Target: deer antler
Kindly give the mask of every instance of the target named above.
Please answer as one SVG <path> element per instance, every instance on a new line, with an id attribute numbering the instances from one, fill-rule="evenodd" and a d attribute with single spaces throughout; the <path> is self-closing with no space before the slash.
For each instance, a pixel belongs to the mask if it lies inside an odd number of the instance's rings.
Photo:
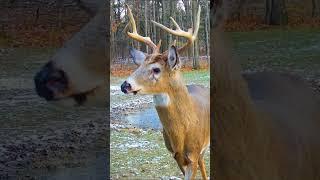
<path id="1" fill-rule="evenodd" d="M 159 41 L 158 46 L 155 44 L 153 42 L 150 38 L 151 37 L 144 37 L 138 34 L 137 31 L 136 24 L 132 13 L 131 10 L 127 4 L 125 4 L 126 8 L 127 8 L 130 21 L 132 28 L 132 34 L 131 32 L 127 32 L 128 36 L 133 39 L 138 41 L 144 43 L 150 47 L 151 47 L 153 53 L 158 53 L 161 45 L 161 41 Z"/>
<path id="2" fill-rule="evenodd" d="M 198 10 L 197 14 L 196 21 L 195 25 L 194 30 L 192 28 L 188 29 L 188 31 L 187 32 L 182 30 L 175 20 L 171 17 L 170 18 L 173 23 L 174 24 L 176 28 L 175 30 L 168 28 L 165 26 L 159 23 L 152 20 L 152 24 L 153 23 L 157 26 L 171 34 L 178 36 L 187 38 L 188 40 L 188 41 L 185 45 L 178 49 L 179 52 L 181 52 L 187 48 L 188 46 L 192 45 L 192 44 L 197 37 L 198 32 L 200 24 L 200 17 L 201 9 L 200 4 Z"/>

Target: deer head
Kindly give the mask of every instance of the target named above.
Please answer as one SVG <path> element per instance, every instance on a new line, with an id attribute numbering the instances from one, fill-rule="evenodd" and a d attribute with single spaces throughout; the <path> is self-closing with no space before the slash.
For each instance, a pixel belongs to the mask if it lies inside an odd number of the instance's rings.
<path id="1" fill-rule="evenodd" d="M 107 84 L 106 80 L 107 72 L 107 62 L 108 60 L 106 52 L 107 32 L 107 24 L 106 13 L 107 9 L 104 0 L 98 0 L 94 1 L 90 1 L 88 8 L 94 10 L 99 9 L 95 15 L 86 26 L 73 36 L 70 40 L 66 42 L 43 68 L 35 75 L 34 79 L 37 93 L 41 97 L 45 98 L 47 101 L 56 102 L 63 105 L 82 105 L 86 104 L 101 105 L 105 105 L 107 95 L 106 92 Z M 95 2 L 95 9 L 93 6 Z"/>
<path id="2" fill-rule="evenodd" d="M 139 93 L 146 94 L 153 94 L 166 93 L 171 90 L 168 88 L 168 84 L 174 84 L 178 80 L 180 80 L 180 76 L 179 69 L 180 71 L 181 62 L 178 54 L 182 52 L 188 48 L 193 43 L 197 36 L 199 28 L 200 20 L 200 5 L 198 12 L 194 30 L 192 28 L 187 31 L 183 31 L 180 27 L 172 17 L 170 18 L 174 24 L 176 28 L 175 30 L 170 29 L 159 23 L 152 21 L 155 25 L 168 32 L 174 35 L 187 38 L 188 40 L 186 44 L 179 48 L 174 45 L 170 46 L 168 50 L 162 53 L 158 52 L 160 51 L 161 39 L 157 45 L 151 41 L 150 37 L 144 37 L 138 34 L 134 18 L 130 9 L 127 4 L 126 6 L 128 13 L 129 17 L 132 28 L 132 33 L 130 32 L 127 33 L 129 37 L 140 42 L 144 43 L 149 46 L 152 50 L 152 54 L 146 54 L 142 52 L 132 48 L 130 49 L 130 53 L 132 57 L 135 64 L 139 65 L 139 68 L 132 73 L 128 78 L 121 86 L 122 92 L 127 93 L 131 93 L 135 94 Z"/>

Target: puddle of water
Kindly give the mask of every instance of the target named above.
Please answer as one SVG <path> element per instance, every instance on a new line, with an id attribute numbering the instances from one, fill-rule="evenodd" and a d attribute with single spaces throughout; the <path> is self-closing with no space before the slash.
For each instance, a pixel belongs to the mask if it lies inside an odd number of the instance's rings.
<path id="1" fill-rule="evenodd" d="M 126 116 L 125 119 L 128 123 L 136 127 L 144 129 L 161 129 L 162 127 L 162 126 L 155 108 L 151 107 L 153 108 L 149 108 L 137 113 L 133 113 Z"/>
<path id="2" fill-rule="evenodd" d="M 105 152 L 97 152 L 95 157 L 92 157 L 84 166 L 78 167 L 68 168 L 64 168 L 53 170 L 45 170 L 41 171 L 41 170 L 34 172 L 33 178 L 37 179 L 41 179 L 54 180 L 60 179 L 58 180 L 77 180 L 98 179 L 107 179 L 107 157 Z"/>

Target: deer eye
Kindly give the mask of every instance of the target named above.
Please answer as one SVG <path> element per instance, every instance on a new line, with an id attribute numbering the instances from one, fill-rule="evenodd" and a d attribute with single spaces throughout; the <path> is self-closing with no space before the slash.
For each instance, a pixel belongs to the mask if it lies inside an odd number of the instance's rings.
<path id="1" fill-rule="evenodd" d="M 153 73 L 157 74 L 160 73 L 161 69 L 160 71 L 160 68 L 154 68 L 152 69 Z"/>

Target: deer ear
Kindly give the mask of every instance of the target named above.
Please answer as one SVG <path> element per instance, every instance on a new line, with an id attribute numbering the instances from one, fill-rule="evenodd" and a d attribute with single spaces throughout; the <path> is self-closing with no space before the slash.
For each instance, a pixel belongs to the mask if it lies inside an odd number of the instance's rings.
<path id="1" fill-rule="evenodd" d="M 180 62 L 177 52 L 176 47 L 173 45 L 169 48 L 168 53 L 168 64 L 170 68 L 170 69 L 175 70 L 180 68 Z"/>
<path id="2" fill-rule="evenodd" d="M 145 53 L 143 53 L 143 52 L 131 47 L 129 48 L 129 52 L 132 58 L 133 58 L 133 62 L 137 65 L 141 65 L 144 61 L 146 57 Z"/>

